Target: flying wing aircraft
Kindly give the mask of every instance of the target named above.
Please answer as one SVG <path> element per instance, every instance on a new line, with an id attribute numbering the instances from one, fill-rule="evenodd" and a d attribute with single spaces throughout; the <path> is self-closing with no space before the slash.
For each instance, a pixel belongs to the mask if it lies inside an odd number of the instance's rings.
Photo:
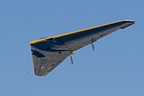
<path id="1" fill-rule="evenodd" d="M 71 55 L 75 53 L 73 52 L 87 45 L 91 44 L 93 49 L 94 49 L 94 47 L 93 42 L 94 42 L 103 37 L 107 35 L 120 29 L 123 29 L 133 24 L 134 24 L 135 21 L 131 20 L 121 20 L 123 21 L 114 22 L 107 24 L 102 25 L 100 26 L 96 26 L 91 28 L 87 28 L 82 30 L 74 31 L 76 32 L 71 32 L 64 34 L 59 35 L 46 38 L 41 39 L 39 40 L 35 40 L 30 42 L 32 55 L 33 59 L 34 67 L 34 71 L 35 75 L 40 76 L 44 76 L 48 74 L 50 72 L 57 66 L 65 59 L 69 56 L 71 57 L 71 61 L 73 64 L 73 62 Z"/>

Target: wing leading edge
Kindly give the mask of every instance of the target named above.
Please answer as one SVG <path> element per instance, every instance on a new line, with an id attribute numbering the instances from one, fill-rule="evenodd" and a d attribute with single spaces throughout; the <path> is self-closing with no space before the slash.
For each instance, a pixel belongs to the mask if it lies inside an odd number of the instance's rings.
<path id="1" fill-rule="evenodd" d="M 135 21 L 131 20 L 124 20 L 116 22 L 115 22 L 99 26 L 94 26 L 96 27 L 89 28 L 82 30 L 77 31 L 59 35 L 50 37 L 48 38 L 44 38 L 39 40 L 35 40 L 30 42 L 32 54 L 34 66 L 34 69 L 35 75 L 40 76 L 44 76 L 46 75 L 62 62 L 65 59 L 70 55 L 74 52 L 73 51 L 77 50 L 89 44 L 91 44 L 97 40 L 107 35 L 120 29 L 123 29 L 133 24 L 134 24 Z"/>

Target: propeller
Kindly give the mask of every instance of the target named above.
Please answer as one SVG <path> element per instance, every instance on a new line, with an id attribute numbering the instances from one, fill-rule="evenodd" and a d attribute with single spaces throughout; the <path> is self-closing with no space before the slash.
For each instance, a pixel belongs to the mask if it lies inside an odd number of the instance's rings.
<path id="1" fill-rule="evenodd" d="M 73 64 L 73 59 L 71 54 L 70 56 L 71 64 Z"/>
<path id="2" fill-rule="evenodd" d="M 91 45 L 93 50 L 95 50 L 95 47 L 93 43 L 93 42 L 97 41 L 93 38 L 91 38 Z"/>
<path id="3" fill-rule="evenodd" d="M 95 47 L 93 43 L 91 43 L 92 49 L 95 50 Z"/>
<path id="4" fill-rule="evenodd" d="M 70 50 L 69 52 L 71 53 L 70 56 L 71 64 L 75 63 L 73 61 L 72 54 L 74 54 L 74 51 Z"/>

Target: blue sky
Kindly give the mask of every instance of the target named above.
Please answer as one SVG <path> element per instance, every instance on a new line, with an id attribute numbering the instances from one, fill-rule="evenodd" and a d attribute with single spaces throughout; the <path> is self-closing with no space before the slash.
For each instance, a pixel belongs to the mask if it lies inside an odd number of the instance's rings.
<path id="1" fill-rule="evenodd" d="M 144 96 L 144 52 L 144 42 L 143 24 L 144 19 L 143 15 L 144 9 L 144 1 L 140 0 L 82 0 L 0 0 L 0 40 L 1 44 L 0 49 L 1 56 L 0 61 L 0 96 Z M 123 30 L 121 30 L 101 39 L 94 43 L 96 48 L 94 52 L 90 45 L 75 52 L 73 56 L 74 64 L 71 64 L 69 57 L 64 61 L 48 75 L 44 77 L 40 77 L 32 75 L 27 74 L 28 72 L 33 73 L 33 64 L 31 56 L 30 47 L 29 42 L 33 40 L 38 39 L 42 37 L 47 37 L 56 35 L 77 30 L 94 26 L 112 22 L 122 20 L 125 19 L 129 19 L 136 20 L 136 24 L 133 25 Z"/>

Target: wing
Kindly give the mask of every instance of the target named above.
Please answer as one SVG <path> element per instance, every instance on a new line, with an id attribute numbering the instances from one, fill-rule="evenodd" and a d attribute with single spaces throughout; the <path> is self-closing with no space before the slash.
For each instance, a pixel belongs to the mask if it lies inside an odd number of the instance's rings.
<path id="1" fill-rule="evenodd" d="M 63 42 L 68 49 L 66 50 L 72 50 L 74 51 L 79 49 L 89 44 L 91 44 L 101 38 L 108 35 L 109 34 L 114 32 L 120 29 L 123 29 L 133 24 L 134 24 L 135 21 L 129 20 L 124 20 L 122 21 L 114 22 L 112 23 L 99 26 L 91 27 L 93 28 L 88 28 L 83 30 L 79 30 L 75 32 L 71 32 L 69 33 L 56 36 L 53 36 L 53 38 L 57 39 L 59 41 Z"/>
<path id="2" fill-rule="evenodd" d="M 124 21 L 120 21 L 112 23 L 99 26 L 91 27 L 93 28 L 88 28 L 86 29 L 73 32 L 71 32 L 64 34 L 56 36 L 53 36 L 48 38 L 44 38 L 39 40 L 35 40 L 30 42 L 32 54 L 34 65 L 34 67 L 35 75 L 40 76 L 44 76 L 46 75 L 58 65 L 71 54 L 73 53 L 73 51 L 77 50 L 89 44 L 91 44 L 97 40 L 107 35 L 120 29 L 123 29 L 135 23 L 131 20 L 122 20 Z"/>
<path id="3" fill-rule="evenodd" d="M 40 76 L 44 76 L 46 75 L 57 66 L 65 59 L 70 55 L 70 52 L 66 51 L 60 52 L 51 52 L 40 50 L 31 46 L 33 60 L 34 66 L 34 71 L 35 75 Z"/>

